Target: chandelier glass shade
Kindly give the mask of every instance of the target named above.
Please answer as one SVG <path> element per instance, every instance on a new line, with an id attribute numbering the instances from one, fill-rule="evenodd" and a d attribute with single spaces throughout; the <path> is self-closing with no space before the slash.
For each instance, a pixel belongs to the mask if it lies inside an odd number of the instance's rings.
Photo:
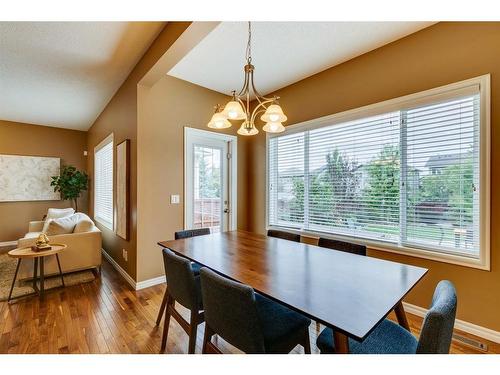
<path id="1" fill-rule="evenodd" d="M 231 121 L 235 121 L 244 120 L 236 133 L 247 136 L 255 135 L 260 133 L 255 124 L 255 121 L 259 115 L 261 120 L 266 123 L 263 127 L 263 131 L 271 133 L 279 133 L 285 131 L 283 124 L 287 118 L 278 102 L 279 97 L 275 96 L 271 97 L 266 97 L 260 94 L 255 87 L 254 80 L 254 73 L 255 67 L 251 64 L 252 60 L 251 53 L 251 23 L 248 21 L 248 39 L 246 55 L 246 64 L 243 69 L 245 73 L 243 87 L 237 95 L 236 91 L 232 91 L 232 99 L 222 108 L 219 104 L 215 108 L 215 112 L 208 124 L 208 128 L 221 129 L 227 128 L 231 126 Z M 255 99 L 255 107 L 251 110 L 251 102 Z"/>
<path id="2" fill-rule="evenodd" d="M 223 114 L 219 112 L 215 112 L 207 126 L 210 128 L 217 129 L 223 129 L 231 127 L 231 124 Z"/>

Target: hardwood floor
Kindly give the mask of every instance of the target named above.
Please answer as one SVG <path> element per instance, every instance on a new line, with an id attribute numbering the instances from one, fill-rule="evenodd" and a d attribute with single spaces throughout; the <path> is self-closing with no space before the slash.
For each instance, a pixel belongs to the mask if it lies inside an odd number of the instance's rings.
<path id="1" fill-rule="evenodd" d="M 102 275 L 93 282 L 47 292 L 45 301 L 41 302 L 36 298 L 19 299 L 12 303 L 0 302 L 0 353 L 158 353 L 160 349 L 161 333 L 161 326 L 155 326 L 156 314 L 161 303 L 165 285 L 160 285 L 134 292 L 108 262 L 103 262 Z M 187 353 L 188 337 L 176 322 L 172 318 L 166 353 Z M 454 341 L 451 349 L 452 353 L 481 353 L 481 351 Z M 422 318 L 407 314 L 413 333 L 418 334 Z M 215 342 L 225 354 L 239 352 L 219 338 Z M 500 353 L 500 345 L 483 339 L 478 339 L 488 345 L 488 353 Z M 317 333 L 315 322 L 310 329 L 311 335 L 312 353 L 318 353 L 315 343 Z M 196 352 L 201 353 L 204 323 L 199 329 Z M 294 352 L 301 353 L 303 348 L 297 347 Z M 188 319 L 187 309 L 181 312 Z M 457 332 L 467 337 L 474 338 L 474 336 Z"/>

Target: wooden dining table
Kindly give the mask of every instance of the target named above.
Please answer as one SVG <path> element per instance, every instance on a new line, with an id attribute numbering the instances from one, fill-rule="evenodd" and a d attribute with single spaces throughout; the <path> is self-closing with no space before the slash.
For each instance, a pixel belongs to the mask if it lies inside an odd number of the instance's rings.
<path id="1" fill-rule="evenodd" d="M 423 268 L 344 252 L 243 231 L 237 230 L 177 240 L 157 242 L 161 247 L 170 249 L 175 253 L 236 281 L 249 285 L 257 292 L 287 306 L 332 329 L 336 353 L 349 353 L 349 338 L 362 342 L 382 320 L 394 309 L 399 323 L 409 331 L 402 300 L 429 270 Z"/>

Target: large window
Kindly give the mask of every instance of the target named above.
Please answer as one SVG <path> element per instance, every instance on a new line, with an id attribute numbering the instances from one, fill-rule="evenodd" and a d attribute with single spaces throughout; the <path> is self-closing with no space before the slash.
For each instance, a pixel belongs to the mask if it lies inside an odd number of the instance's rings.
<path id="1" fill-rule="evenodd" d="M 94 216 L 95 220 L 109 229 L 113 230 L 113 136 L 112 134 L 95 147 L 94 154 Z"/>
<path id="2" fill-rule="evenodd" d="M 488 103 L 489 77 L 485 76 L 402 98 L 289 127 L 287 133 L 268 137 L 268 226 L 307 232 L 319 232 L 327 235 L 345 237 L 379 248 L 419 254 L 487 268 L 489 251 L 488 152 Z"/>

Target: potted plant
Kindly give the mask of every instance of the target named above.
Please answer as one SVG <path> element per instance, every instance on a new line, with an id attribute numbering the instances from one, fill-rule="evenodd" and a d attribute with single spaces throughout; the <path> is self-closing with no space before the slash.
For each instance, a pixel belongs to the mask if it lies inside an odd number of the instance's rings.
<path id="1" fill-rule="evenodd" d="M 74 166 L 68 165 L 63 167 L 60 173 L 60 176 L 52 176 L 51 186 L 54 186 L 54 192 L 59 192 L 62 200 L 73 200 L 75 207 L 75 211 L 78 211 L 78 203 L 77 201 L 83 191 L 87 190 L 89 178 L 85 172 L 77 170 Z"/>

